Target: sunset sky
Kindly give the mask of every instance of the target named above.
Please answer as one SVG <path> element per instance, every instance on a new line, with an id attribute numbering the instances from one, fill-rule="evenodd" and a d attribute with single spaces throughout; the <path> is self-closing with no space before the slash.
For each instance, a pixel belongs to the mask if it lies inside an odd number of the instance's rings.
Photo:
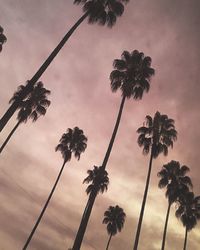
<path id="1" fill-rule="evenodd" d="M 50 98 L 51 104 L 45 116 L 40 118 L 35 124 L 29 121 L 19 127 L 0 157 L 0 250 L 20 250 L 25 242 L 46 200 L 63 162 L 62 155 L 54 150 L 61 136 L 67 129 L 77 126 L 83 130 L 88 139 L 88 146 L 80 161 L 73 159 L 67 164 L 51 202 L 30 244 L 29 250 L 65 250 L 72 246 L 87 199 L 85 191 L 87 185 L 82 183 L 88 169 L 101 165 L 111 136 L 121 100 L 121 92 L 111 93 L 109 77 L 114 59 L 119 58 L 124 50 L 132 51 L 136 49 L 152 58 L 152 66 L 156 72 L 152 79 L 149 93 L 145 94 L 141 101 L 128 100 L 125 104 L 121 122 L 112 152 L 107 167 L 110 179 L 110 183 L 107 193 L 97 196 L 81 250 L 104 250 L 108 239 L 106 226 L 102 224 L 104 211 L 110 206 L 118 205 L 123 208 L 127 216 L 122 232 L 112 238 L 110 250 L 127 250 L 132 249 L 142 200 L 147 171 L 149 156 L 144 156 L 137 143 L 137 128 L 143 124 L 146 115 L 154 115 L 157 110 L 174 119 L 179 138 L 167 157 L 160 156 L 154 161 L 151 181 L 139 245 L 139 250 L 160 250 L 167 205 L 165 191 L 158 188 L 158 173 L 163 165 L 172 160 L 178 161 L 183 165 L 187 165 L 191 170 L 189 174 L 193 182 L 195 195 L 200 195 L 200 129 L 200 82 L 199 78 L 200 60 L 200 0 L 130 0 L 125 9 L 123 16 L 118 19 L 116 25 L 111 29 L 83 22 L 44 74 L 40 79 L 51 92 Z M 81 6 L 73 5 L 73 0 L 0 0 L 0 24 L 4 29 L 7 40 L 0 55 L 1 88 L 0 95 L 0 117 L 7 110 L 9 101 L 18 85 L 23 84 L 30 79 L 58 42 L 82 14 Z M 166 250 L 182 250 L 184 238 L 184 227 L 174 216 L 175 208 L 173 207 L 169 219 Z M 200 245 L 200 222 L 188 237 L 188 250 L 200 250 Z M 0 135 L 1 145 L 16 122 L 15 115 Z"/>

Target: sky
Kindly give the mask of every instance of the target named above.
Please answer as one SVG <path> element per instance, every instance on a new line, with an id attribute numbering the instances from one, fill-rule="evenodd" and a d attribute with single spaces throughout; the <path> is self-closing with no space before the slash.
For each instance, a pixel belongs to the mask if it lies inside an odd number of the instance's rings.
<path id="1" fill-rule="evenodd" d="M 118 19 L 116 25 L 111 29 L 83 22 L 44 74 L 40 79 L 51 92 L 50 98 L 51 104 L 45 116 L 40 118 L 35 124 L 29 121 L 18 128 L 0 157 L 0 250 L 16 250 L 22 248 L 46 200 L 63 162 L 62 155 L 54 150 L 60 139 L 67 129 L 77 126 L 83 130 L 88 139 L 88 146 L 80 161 L 73 159 L 67 163 L 57 188 L 42 220 L 30 244 L 29 250 L 64 250 L 72 246 L 87 199 L 85 191 L 87 185 L 82 183 L 88 169 L 101 165 L 111 136 L 121 99 L 121 93 L 111 93 L 109 77 L 112 67 L 113 60 L 119 58 L 124 50 L 132 51 L 136 49 L 151 57 L 155 75 L 152 79 L 149 93 L 145 94 L 141 101 L 128 100 L 125 104 L 121 122 L 107 168 L 110 179 L 108 191 L 97 197 L 82 245 L 82 250 L 104 250 L 108 239 L 106 226 L 102 224 L 104 211 L 110 206 L 120 205 L 126 213 L 126 221 L 122 232 L 112 238 L 110 250 L 132 249 L 146 178 L 149 156 L 144 156 L 137 143 L 137 128 L 143 124 L 146 115 L 154 115 L 157 110 L 174 119 L 179 138 L 167 157 L 160 156 L 154 161 L 150 186 L 143 222 L 139 246 L 138 250 L 160 250 L 167 205 L 165 191 L 158 188 L 158 173 L 163 165 L 174 159 L 189 167 L 195 194 L 200 195 L 199 159 L 200 137 L 199 125 L 200 121 L 199 105 L 200 101 L 200 85 L 199 78 L 200 54 L 199 50 L 200 38 L 199 28 L 200 24 L 200 0 L 132 0 L 125 8 L 123 16 Z M 30 79 L 58 42 L 82 14 L 81 6 L 73 5 L 73 1 L 65 0 L 0 0 L 0 24 L 4 29 L 7 40 L 0 55 L 1 88 L 0 95 L 0 112 L 2 116 L 8 107 L 8 102 L 19 85 Z M 172 208 L 169 220 L 166 249 L 175 250 L 182 249 L 184 238 L 184 228 L 174 215 L 175 207 Z M 200 245 L 200 230 L 199 225 L 188 235 L 188 249 L 198 250 Z M 14 116 L 0 135 L 0 143 L 4 141 L 6 137 L 16 123 L 16 116 Z"/>

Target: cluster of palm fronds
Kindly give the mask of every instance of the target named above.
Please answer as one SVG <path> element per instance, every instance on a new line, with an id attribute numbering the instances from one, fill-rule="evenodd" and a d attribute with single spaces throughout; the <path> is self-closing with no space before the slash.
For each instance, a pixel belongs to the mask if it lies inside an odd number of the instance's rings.
<path id="1" fill-rule="evenodd" d="M 2 46 L 7 40 L 6 36 L 3 34 L 4 29 L 0 26 L 0 53 L 2 50 Z"/>
<path id="2" fill-rule="evenodd" d="M 151 58 L 138 50 L 133 50 L 132 52 L 124 51 L 119 59 L 114 60 L 113 66 L 114 70 L 110 73 L 111 89 L 114 92 L 120 89 L 122 97 L 119 111 L 110 142 L 101 166 L 94 166 L 93 170 L 88 170 L 88 175 L 83 182 L 89 184 L 86 190 L 88 197 L 88 201 L 84 210 L 72 249 L 76 250 L 80 249 L 95 200 L 98 194 L 107 190 L 109 182 L 108 174 L 106 168 L 119 126 L 124 105 L 126 100 L 131 99 L 142 99 L 144 92 L 148 92 L 150 88 L 150 81 L 155 72 L 151 65 Z M 0 154 L 19 125 L 26 122 L 29 118 L 35 121 L 41 116 L 45 114 L 50 102 L 47 97 L 51 93 L 38 80 L 78 26 L 87 18 L 89 23 L 96 23 L 110 27 L 116 23 L 117 17 L 122 15 L 124 11 L 124 4 L 129 0 L 74 0 L 74 4 L 83 4 L 84 15 L 75 24 L 64 37 L 42 65 L 25 86 L 20 86 L 10 101 L 11 105 L 0 121 L 0 132 L 15 112 L 18 111 L 17 119 L 17 123 L 1 147 Z M 162 170 L 157 174 L 160 178 L 159 185 L 160 189 L 166 187 L 166 196 L 169 202 L 163 236 L 162 249 L 164 249 L 170 208 L 174 202 L 176 205 L 176 216 L 181 219 L 186 229 L 184 248 L 186 250 L 187 234 L 196 224 L 200 216 L 200 197 L 193 194 L 191 179 L 186 175 L 189 170 L 188 166 L 180 166 L 180 162 L 172 161 L 163 166 Z M 138 141 L 139 146 L 143 148 L 143 154 L 150 154 L 150 158 L 146 183 L 136 234 L 134 245 L 134 250 L 138 249 L 139 240 L 150 180 L 153 160 L 157 158 L 160 154 L 168 155 L 168 149 L 173 147 L 173 143 L 177 138 L 177 132 L 175 128 L 174 120 L 163 114 L 156 112 L 153 118 L 148 115 L 142 127 L 137 130 L 139 134 Z M 62 136 L 56 150 L 61 152 L 63 159 L 63 164 L 54 185 L 44 206 L 23 248 L 27 248 L 38 226 L 54 192 L 66 163 L 71 160 L 73 154 L 78 161 L 81 155 L 85 150 L 87 146 L 87 138 L 81 129 L 75 127 L 74 129 L 68 128 L 66 132 Z M 103 224 L 107 224 L 107 231 L 109 235 L 109 239 L 106 248 L 108 249 L 111 239 L 117 232 L 122 230 L 126 216 L 122 208 L 117 205 L 115 206 L 110 206 L 104 214 Z M 7 39 L 3 34 L 3 30 L 0 26 L 0 50 L 2 49 L 2 45 Z"/>
<path id="3" fill-rule="evenodd" d="M 168 207 L 167 211 L 162 244 L 162 249 L 164 249 L 167 229 L 168 220 L 171 206 L 174 202 L 176 205 L 176 216 L 181 219 L 182 223 L 185 228 L 185 238 L 184 245 L 183 249 L 186 249 L 187 237 L 187 233 L 195 227 L 199 218 L 200 220 L 200 196 L 195 196 L 191 189 L 193 188 L 192 182 L 189 176 L 186 175 L 189 169 L 186 165 L 181 166 L 179 162 L 173 160 L 163 166 L 162 169 L 158 174 L 160 178 L 158 186 L 162 188 L 166 187 L 166 197 L 168 200 Z"/>

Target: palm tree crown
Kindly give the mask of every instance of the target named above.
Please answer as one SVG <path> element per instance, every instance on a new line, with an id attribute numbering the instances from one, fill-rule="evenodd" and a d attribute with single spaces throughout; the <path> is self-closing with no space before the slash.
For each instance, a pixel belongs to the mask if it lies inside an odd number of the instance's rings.
<path id="1" fill-rule="evenodd" d="M 63 134 L 59 142 L 60 142 L 57 146 L 55 150 L 58 151 L 60 151 L 63 157 L 65 163 L 66 162 L 71 160 L 72 153 L 74 154 L 75 158 L 77 158 L 79 161 L 81 153 L 84 152 L 87 146 L 87 137 L 84 135 L 83 130 L 82 130 L 77 127 L 73 128 L 75 129 L 68 128 L 67 132 Z"/>
<path id="2" fill-rule="evenodd" d="M 88 176 L 84 179 L 83 183 L 89 183 L 91 182 L 90 186 L 89 184 L 86 190 L 86 193 L 89 194 L 93 191 L 96 190 L 97 193 L 102 193 L 107 190 L 109 182 L 109 179 L 107 171 L 106 171 L 101 167 L 94 166 L 93 170 L 88 170 L 87 172 Z"/>
<path id="3" fill-rule="evenodd" d="M 168 153 L 168 147 L 172 147 L 173 149 L 173 143 L 177 138 L 177 132 L 174 125 L 174 120 L 169 118 L 168 117 L 167 115 L 163 115 L 161 114 L 157 111 L 154 116 L 154 119 L 150 116 L 146 116 L 146 121 L 143 126 L 136 131 L 140 134 L 138 138 L 138 143 L 140 147 L 143 147 L 143 152 L 144 154 L 148 154 L 150 149 L 152 148 L 152 152 L 153 158 L 157 158 L 160 153 L 162 153 L 166 156 Z"/>
<path id="4" fill-rule="evenodd" d="M 0 26 L 0 53 L 2 50 L 2 46 L 7 40 L 6 36 L 3 34 L 4 29 Z"/>
<path id="5" fill-rule="evenodd" d="M 125 3 L 125 4 L 129 2 L 129 0 L 74 0 L 75 5 L 76 4 L 83 4 L 83 11 L 87 13 L 88 13 L 88 22 L 91 23 L 97 23 L 101 25 L 107 25 L 108 27 L 112 27 L 116 22 L 117 17 L 122 15 L 124 11 L 124 7 L 123 3 Z"/>
<path id="6" fill-rule="evenodd" d="M 193 229 L 196 226 L 197 222 L 200 218 L 200 196 L 197 196 L 195 197 L 193 192 L 189 192 L 182 196 L 181 196 L 178 203 L 179 205 L 176 211 L 176 216 L 181 219 L 182 222 L 185 227 L 186 227 L 187 231 L 189 231 Z"/>
<path id="7" fill-rule="evenodd" d="M 41 115 L 45 115 L 46 113 L 46 109 L 50 104 L 51 102 L 47 99 L 47 95 L 49 95 L 50 91 L 45 88 L 44 87 L 42 82 L 38 82 L 34 87 L 31 93 L 27 96 L 25 100 L 21 101 L 20 98 L 22 92 L 25 87 L 22 84 L 14 94 L 10 101 L 10 103 L 12 103 L 16 101 L 20 104 L 18 108 L 20 109 L 17 117 L 19 121 L 24 122 L 25 122 L 30 118 L 35 122 Z"/>
<path id="8" fill-rule="evenodd" d="M 168 198 L 169 203 L 173 203 L 177 201 L 180 197 L 180 196 L 189 191 L 189 189 L 193 187 L 190 177 L 186 176 L 186 173 L 189 172 L 189 168 L 184 165 L 182 167 L 178 161 L 173 161 L 172 159 L 172 161 L 164 165 L 163 166 L 162 170 L 158 173 L 158 177 L 160 177 L 159 184 L 158 183 L 159 188 L 162 188 L 167 187 L 166 193 L 166 197 Z"/>
<path id="9" fill-rule="evenodd" d="M 153 68 L 151 68 L 151 59 L 149 56 L 145 57 L 144 53 L 137 51 L 139 50 L 135 50 L 130 53 L 128 51 L 124 51 L 121 56 L 121 59 L 115 59 L 113 65 L 115 69 L 110 73 L 111 86 L 112 92 L 116 92 L 120 88 L 122 92 L 122 96 L 129 98 L 133 97 L 135 99 L 141 99 L 143 95 L 144 91 L 148 93 L 150 86 L 150 80 L 152 76 L 153 76 L 155 72 Z"/>
<path id="10" fill-rule="evenodd" d="M 124 225 L 126 215 L 123 210 L 122 208 L 117 205 L 114 207 L 115 206 L 110 206 L 107 211 L 105 211 L 104 215 L 103 224 L 107 224 L 107 231 L 109 235 L 116 235 L 118 231 L 120 233 Z"/>

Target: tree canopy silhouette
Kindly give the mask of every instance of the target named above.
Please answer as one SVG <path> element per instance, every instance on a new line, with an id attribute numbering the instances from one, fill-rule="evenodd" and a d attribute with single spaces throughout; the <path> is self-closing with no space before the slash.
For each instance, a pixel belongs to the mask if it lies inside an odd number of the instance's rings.
<path id="1" fill-rule="evenodd" d="M 3 34 L 4 30 L 0 25 L 0 53 L 2 50 L 3 45 L 7 40 L 7 39 L 5 35 Z"/>
<path id="2" fill-rule="evenodd" d="M 75 158 L 80 159 L 80 155 L 84 152 L 87 146 L 87 138 L 84 134 L 82 130 L 77 127 L 73 128 L 75 129 L 68 128 L 67 132 L 63 134 L 59 142 L 60 142 L 56 147 L 55 151 L 60 151 L 62 155 L 64 161 L 60 171 L 53 187 L 43 208 L 31 232 L 23 248 L 23 250 L 27 249 L 28 246 L 39 224 L 48 205 L 51 199 L 59 180 L 63 171 L 66 162 L 70 161 L 73 154 L 74 154 Z"/>
<path id="3" fill-rule="evenodd" d="M 155 74 L 155 70 L 151 66 L 151 58 L 148 56 L 145 57 L 144 53 L 137 50 L 135 50 L 130 53 L 128 51 L 124 51 L 121 56 L 121 59 L 115 59 L 113 63 L 114 70 L 110 73 L 111 87 L 112 91 L 115 92 L 120 89 L 122 93 L 122 97 L 137 99 L 142 99 L 144 92 L 148 92 L 150 88 L 150 83 L 151 77 Z"/>
<path id="4" fill-rule="evenodd" d="M 110 235 L 106 248 L 106 250 L 108 250 L 109 245 L 112 237 L 113 236 L 117 234 L 117 232 L 121 232 L 122 229 L 124 225 L 126 215 L 123 210 L 122 208 L 117 205 L 114 207 L 115 206 L 110 206 L 107 211 L 105 211 L 104 215 L 103 224 L 107 224 L 107 231 L 108 235 Z"/>
<path id="5" fill-rule="evenodd" d="M 129 0 L 80 0 L 74 0 L 75 5 L 76 4 L 83 4 L 83 11 L 88 14 L 88 22 L 92 24 L 97 23 L 101 25 L 108 25 L 106 26 L 111 27 L 116 23 L 117 17 L 118 17 L 122 15 L 124 11 L 124 2 L 125 4 L 129 2 Z"/>
<path id="6" fill-rule="evenodd" d="M 86 190 L 86 193 L 89 194 L 93 191 L 95 190 L 98 193 L 102 193 L 107 190 L 109 182 L 108 174 L 107 171 L 103 170 L 102 167 L 100 167 L 94 166 L 93 170 L 88 170 L 87 172 L 88 176 L 84 179 L 83 183 L 85 183 L 89 184 Z"/>
<path id="7" fill-rule="evenodd" d="M 185 237 L 183 250 L 186 250 L 187 242 L 187 236 L 189 231 L 190 231 L 196 226 L 197 222 L 200 218 L 200 196 L 195 196 L 193 192 L 188 192 L 183 195 L 180 196 L 178 203 L 178 207 L 176 211 L 176 216 L 182 221 L 183 225 L 185 228 Z"/>
<path id="8" fill-rule="evenodd" d="M 61 138 L 59 143 L 56 148 L 56 151 L 60 151 L 64 160 L 64 162 L 70 161 L 71 159 L 72 154 L 74 154 L 74 157 L 78 159 L 79 161 L 81 153 L 83 153 L 85 150 L 87 146 L 87 139 L 82 130 L 77 127 L 73 128 L 75 129 L 68 128 L 67 133 L 64 133 Z"/>
<path id="9" fill-rule="evenodd" d="M 152 165 L 152 160 L 158 157 L 162 152 L 166 156 L 168 153 L 168 147 L 173 147 L 173 143 L 177 138 L 177 132 L 174 125 L 174 120 L 167 117 L 167 115 L 162 115 L 157 111 L 152 119 L 151 115 L 146 116 L 146 120 L 142 127 L 140 127 L 137 131 L 139 134 L 138 141 L 138 145 L 143 148 L 143 154 L 147 155 L 150 151 L 150 158 L 148 172 L 146 182 L 143 199 L 137 228 L 133 250 L 137 250 L 138 246 L 143 217 L 148 191 L 150 180 Z"/>
<path id="10" fill-rule="evenodd" d="M 33 122 L 37 121 L 37 119 L 41 116 L 45 115 L 48 108 L 51 102 L 48 100 L 47 96 L 50 95 L 50 91 L 45 88 L 42 82 L 38 82 L 34 87 L 32 91 L 26 98 L 24 101 L 21 101 L 20 96 L 22 92 L 25 87 L 21 84 L 18 89 L 14 94 L 9 103 L 18 102 L 18 107 L 19 111 L 17 117 L 18 122 L 17 123 L 8 136 L 5 141 L 2 145 L 0 149 L 0 153 L 1 153 L 7 144 L 13 134 L 21 123 L 26 123 L 28 119 L 32 119 Z"/>
<path id="11" fill-rule="evenodd" d="M 165 194 L 168 199 L 168 207 L 166 217 L 164 230 L 163 234 L 162 247 L 161 249 L 164 250 L 165 246 L 165 241 L 166 237 L 168 220 L 171 206 L 174 203 L 178 201 L 181 196 L 188 192 L 193 187 L 191 179 L 186 175 L 189 171 L 189 168 L 184 165 L 182 167 L 178 161 L 173 161 L 173 160 L 168 163 L 164 165 L 163 164 L 162 170 L 158 173 L 158 177 L 160 177 L 159 184 L 158 183 L 159 188 L 166 188 L 167 189 Z"/>
<path id="12" fill-rule="evenodd" d="M 169 147 L 173 148 L 173 143 L 177 138 L 177 132 L 174 125 L 174 120 L 167 117 L 169 116 L 165 115 L 161 115 L 157 110 L 153 119 L 151 116 L 146 116 L 146 122 L 145 120 L 146 125 L 139 128 L 137 131 L 140 134 L 138 138 L 138 145 L 143 148 L 143 152 L 146 156 L 149 152 L 151 148 L 153 158 L 157 158 L 162 152 L 166 157 L 168 154 L 168 149 Z"/>

